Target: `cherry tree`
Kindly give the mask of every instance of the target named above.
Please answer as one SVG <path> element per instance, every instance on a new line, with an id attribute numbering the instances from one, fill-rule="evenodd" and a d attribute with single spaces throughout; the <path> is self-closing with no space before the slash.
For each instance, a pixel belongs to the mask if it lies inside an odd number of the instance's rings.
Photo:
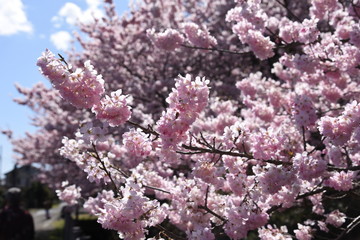
<path id="1" fill-rule="evenodd" d="M 47 50 L 37 60 L 41 73 L 52 82 L 53 89 L 48 89 L 40 84 L 31 89 L 17 88 L 26 97 L 17 101 L 32 108 L 36 113 L 33 124 L 40 128 L 35 134 L 28 134 L 24 139 L 12 139 L 20 163 L 40 163 L 44 165 L 43 180 L 57 188 L 59 197 L 70 204 L 82 203 L 104 228 L 116 230 L 122 239 L 242 239 L 253 234 L 264 240 L 274 239 L 341 239 L 349 235 L 360 222 L 360 213 L 349 211 L 350 205 L 328 203 L 328 199 L 345 199 L 345 203 L 358 195 L 360 162 L 360 97 L 359 93 L 360 53 L 360 1 L 315 0 L 309 1 L 214 0 L 192 1 L 187 0 L 169 1 L 142 0 L 132 2 L 130 14 L 121 17 L 117 15 L 112 1 L 105 1 L 106 16 L 80 28 L 88 37 L 77 36 L 83 51 L 71 53 L 67 60 Z M 294 221 L 280 221 L 297 208 L 305 212 Z"/>

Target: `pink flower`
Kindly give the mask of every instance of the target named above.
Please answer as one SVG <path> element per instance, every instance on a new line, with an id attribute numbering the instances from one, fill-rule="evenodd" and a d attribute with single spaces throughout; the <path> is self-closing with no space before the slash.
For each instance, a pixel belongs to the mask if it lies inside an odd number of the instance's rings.
<path id="1" fill-rule="evenodd" d="M 299 35 L 300 23 L 291 21 L 287 18 L 284 18 L 280 20 L 279 33 L 279 37 L 280 37 L 287 43 L 291 43 L 295 41 L 297 41 Z"/>
<path id="2" fill-rule="evenodd" d="M 65 184 L 66 187 L 62 190 L 56 190 L 56 193 L 60 200 L 65 201 L 67 204 L 72 205 L 77 204 L 78 202 L 78 200 L 81 196 L 81 188 L 74 185 L 66 186 L 68 184 L 68 182 L 63 182 L 63 188 Z"/>
<path id="3" fill-rule="evenodd" d="M 318 20 L 314 18 L 310 19 L 305 19 L 299 27 L 300 27 L 299 30 L 298 41 L 304 43 L 310 43 L 315 41 L 318 37 L 320 32 L 317 28 L 317 24 Z"/>
<path id="4" fill-rule="evenodd" d="M 249 30 L 247 36 L 246 34 L 246 39 L 244 42 L 248 44 L 251 49 L 254 53 L 260 60 L 264 60 L 271 57 L 275 54 L 273 50 L 275 46 L 275 44 L 271 41 L 269 37 L 264 37 L 264 36 L 261 32 L 254 30 Z"/>
<path id="5" fill-rule="evenodd" d="M 323 174 L 326 169 L 327 163 L 326 161 L 310 156 L 307 155 L 307 151 L 301 154 L 297 153 L 293 159 L 294 163 L 294 168 L 297 170 L 300 177 L 302 179 L 310 181 L 311 179 L 319 177 Z"/>
<path id="6" fill-rule="evenodd" d="M 334 84 L 332 85 L 327 85 L 323 86 L 322 93 L 326 98 L 328 100 L 331 102 L 335 103 L 340 99 L 342 95 L 342 91 Z"/>
<path id="7" fill-rule="evenodd" d="M 266 130 L 261 128 L 259 132 L 257 132 L 251 133 L 250 138 L 251 143 L 252 141 L 251 147 L 251 151 L 253 154 L 254 158 L 258 159 L 262 159 L 265 160 L 274 158 L 279 156 L 280 150 L 284 140 L 284 136 L 278 135 L 277 131 L 272 128 L 270 128 Z"/>
<path id="8" fill-rule="evenodd" d="M 113 200 L 114 198 L 114 193 L 115 192 L 111 191 L 102 190 L 102 192 L 98 193 L 96 197 L 95 198 L 91 197 L 89 197 L 87 201 L 84 204 L 84 208 L 85 210 L 93 215 L 99 215 L 104 208 L 105 203 Z"/>
<path id="9" fill-rule="evenodd" d="M 130 159 L 129 163 L 133 167 L 134 167 L 138 164 L 144 159 L 151 154 L 152 148 L 152 143 L 150 139 L 140 130 L 131 129 L 130 131 L 124 133 L 122 137 L 123 137 L 123 142 L 127 157 L 128 155 Z"/>
<path id="10" fill-rule="evenodd" d="M 295 234 L 297 239 L 300 240 L 311 240 L 312 238 L 312 231 L 311 227 L 300 224 L 298 224 L 298 229 L 293 231 Z"/>
<path id="11" fill-rule="evenodd" d="M 103 126 L 93 126 L 93 124 L 92 122 L 88 122 L 88 123 L 83 124 L 79 130 L 80 131 L 76 133 L 77 138 L 78 138 L 82 139 L 85 143 L 89 144 L 92 142 L 94 143 L 99 142 L 103 142 L 106 140 L 107 140 L 106 134 L 108 133 L 107 124 L 103 124 Z"/>
<path id="12" fill-rule="evenodd" d="M 228 182 L 229 186 L 233 193 L 237 195 L 237 196 L 241 196 L 245 193 L 246 187 L 245 189 L 246 175 L 244 174 L 237 174 L 239 175 L 231 174 L 230 173 L 226 175 L 226 178 Z"/>
<path id="13" fill-rule="evenodd" d="M 81 108 L 89 108 L 99 103 L 101 97 L 104 92 L 104 81 L 91 64 L 90 61 L 85 61 L 83 69 L 77 69 L 73 71 L 70 66 L 66 66 L 47 49 L 39 59 L 36 64 L 40 67 L 42 74 L 48 78 L 56 89 L 59 90 L 61 96 L 66 100 L 76 107 Z"/>
<path id="14" fill-rule="evenodd" d="M 348 191 L 352 189 L 353 188 L 352 183 L 354 177 L 354 173 L 349 171 L 349 172 L 342 171 L 340 172 L 333 172 L 329 179 L 325 180 L 324 182 L 326 185 L 331 187 L 339 191 Z"/>
<path id="15" fill-rule="evenodd" d="M 294 172 L 282 168 L 282 167 L 271 166 L 267 168 L 266 168 L 261 171 L 253 169 L 256 171 L 257 178 L 259 182 L 260 187 L 261 187 L 263 192 L 271 194 L 274 194 L 281 190 L 282 187 L 286 185 L 291 185 L 294 181 L 295 179 Z"/>
<path id="16" fill-rule="evenodd" d="M 338 210 L 334 210 L 328 215 L 325 222 L 332 225 L 336 227 L 341 227 L 342 224 L 345 223 L 346 219 L 346 215 Z"/>
<path id="17" fill-rule="evenodd" d="M 155 29 L 148 29 L 147 31 L 147 35 L 156 47 L 169 51 L 172 51 L 181 46 L 181 45 L 184 41 L 184 37 L 176 30 L 172 29 L 166 29 L 164 32 L 160 33 L 155 33 Z"/>
<path id="18" fill-rule="evenodd" d="M 210 34 L 206 28 L 202 29 L 196 24 L 194 23 L 188 22 L 190 23 L 184 23 L 182 26 L 186 35 L 188 40 L 194 45 L 198 47 L 205 48 L 213 47 L 213 46 L 217 45 L 217 43 L 216 39 L 212 36 Z"/>
<path id="19" fill-rule="evenodd" d="M 166 100 L 169 104 L 169 107 L 167 111 L 162 113 L 161 117 L 157 123 L 157 129 L 160 134 L 162 148 L 160 154 L 162 159 L 166 159 L 171 162 L 175 161 L 177 158 L 175 152 L 179 143 L 186 139 L 186 133 L 201 111 L 203 111 L 208 102 L 209 90 L 208 86 L 209 81 L 204 78 L 196 77 L 194 81 L 189 74 L 184 77 L 180 76 L 176 79 L 175 87 Z"/>
<path id="20" fill-rule="evenodd" d="M 311 100 L 308 96 L 304 95 L 298 95 L 293 99 L 292 104 L 292 114 L 295 120 L 296 125 L 300 127 L 306 127 L 315 125 L 315 123 L 317 119 L 316 111 L 314 106 Z"/>
<path id="21" fill-rule="evenodd" d="M 160 223 L 164 220 L 165 216 L 164 211 L 166 208 L 162 207 L 157 201 L 148 199 L 147 197 L 143 196 L 143 191 L 138 184 L 135 183 L 131 180 L 127 180 L 126 186 L 121 189 L 123 197 L 120 199 L 112 199 L 105 201 L 103 207 L 98 215 L 99 216 L 98 221 L 102 226 L 103 228 L 117 230 L 121 238 L 130 239 L 140 239 L 144 238 L 146 227 L 150 227 Z"/>
<path id="22" fill-rule="evenodd" d="M 282 226 L 280 229 L 272 226 L 270 225 L 269 224 L 266 228 L 264 227 L 263 227 L 258 230 L 260 239 L 263 240 L 292 240 L 291 236 L 288 233 L 287 227 L 286 226 Z"/>
<path id="23" fill-rule="evenodd" d="M 204 182 L 209 183 L 215 184 L 219 181 L 216 174 L 217 169 L 212 162 L 210 162 L 204 159 L 200 159 L 196 164 L 196 165 L 193 170 L 193 175 L 203 180 Z"/>
<path id="24" fill-rule="evenodd" d="M 360 105 L 355 100 L 345 106 L 345 108 L 342 114 L 336 118 L 327 116 L 322 117 L 319 122 L 319 130 L 324 136 L 329 137 L 333 144 L 339 146 L 343 145 L 350 140 L 352 133 L 360 122 Z"/>
<path id="25" fill-rule="evenodd" d="M 337 0 L 314 0 L 311 2 L 312 6 L 310 9 L 311 13 L 311 14 L 315 16 L 320 20 L 324 18 L 326 13 L 332 12 L 335 11 L 336 8 L 339 8 L 338 4 L 339 4 Z"/>
<path id="26" fill-rule="evenodd" d="M 111 93 L 111 96 L 106 95 L 106 96 L 102 98 L 99 104 L 95 105 L 92 109 L 98 119 L 104 120 L 108 122 L 110 126 L 117 126 L 123 124 L 128 120 L 130 119 L 131 113 L 130 109 L 131 109 L 127 104 L 127 99 L 126 101 L 127 96 L 123 95 L 121 90 L 117 90 L 117 91 Z"/>

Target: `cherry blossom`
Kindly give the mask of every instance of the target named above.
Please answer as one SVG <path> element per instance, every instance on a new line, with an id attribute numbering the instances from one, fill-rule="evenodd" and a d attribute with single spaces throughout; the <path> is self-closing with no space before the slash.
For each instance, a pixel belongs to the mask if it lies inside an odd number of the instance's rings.
<path id="1" fill-rule="evenodd" d="M 360 98 L 359 1 L 314 0 L 310 1 L 262 1 L 258 0 L 168 1 L 131 1 L 130 12 L 125 18 L 118 15 L 113 1 L 104 1 L 105 13 L 102 19 L 78 25 L 82 34 L 75 35 L 82 48 L 68 54 L 65 59 L 46 50 L 37 61 L 41 74 L 51 81 L 52 89 L 38 83 L 32 88 L 16 87 L 24 97 L 14 100 L 19 104 L 28 106 L 34 113 L 32 120 L 37 130 L 18 139 L 8 130 L 1 130 L 12 141 L 18 164 L 35 163 L 45 167 L 40 175 L 40 179 L 55 188 L 60 198 L 72 204 L 83 202 L 86 210 L 95 216 L 103 228 L 115 230 L 121 239 L 155 239 L 149 235 L 158 232 L 157 238 L 188 239 L 241 239 L 255 235 L 264 240 L 291 239 L 310 240 L 322 236 L 329 239 L 349 235 L 359 222 L 358 211 L 349 212 L 349 203 L 359 185 L 360 155 Z M 297 217 L 299 211 L 306 213 L 301 219 Z M 65 180 L 69 182 L 65 185 L 59 184 Z"/>

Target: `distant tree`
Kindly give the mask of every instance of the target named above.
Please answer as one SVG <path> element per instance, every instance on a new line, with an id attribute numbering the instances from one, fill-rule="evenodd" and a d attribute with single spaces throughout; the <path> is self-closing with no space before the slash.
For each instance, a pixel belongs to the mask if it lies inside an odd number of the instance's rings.
<path id="1" fill-rule="evenodd" d="M 25 206 L 28 208 L 43 208 L 44 206 L 44 202 L 47 201 L 55 201 L 57 198 L 55 192 L 46 185 L 40 182 L 36 181 L 35 181 L 28 187 L 24 189 L 23 188 L 23 192 L 24 198 L 23 196 Z"/>

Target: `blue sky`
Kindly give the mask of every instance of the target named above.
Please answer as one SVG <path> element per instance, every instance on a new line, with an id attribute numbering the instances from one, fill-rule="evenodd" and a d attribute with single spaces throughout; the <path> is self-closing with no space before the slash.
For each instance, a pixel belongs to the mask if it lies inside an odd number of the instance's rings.
<path id="1" fill-rule="evenodd" d="M 13 102 L 12 99 L 20 96 L 14 86 L 15 83 L 25 87 L 31 87 L 40 80 L 50 86 L 45 78 L 41 76 L 36 65 L 36 60 L 47 47 L 54 52 L 61 53 L 66 57 L 65 50 L 71 46 L 72 32 L 77 30 L 76 24 L 77 20 L 85 22 L 91 21 L 93 15 L 97 16 L 101 16 L 102 12 L 102 0 L 54 0 L 50 1 L 38 0 L 0 0 L 0 87 L 1 91 L 0 98 L 0 130 L 11 129 L 14 133 L 14 137 L 23 137 L 26 131 L 32 132 L 36 129 L 30 125 L 30 117 L 32 114 L 30 110 Z M 2 163 L 0 167 L 0 176 L 12 169 L 14 165 L 12 147 L 6 137 L 0 134 L 0 146 L 2 149 Z M 118 12 L 124 12 L 127 7 L 127 0 L 114 1 Z"/>

